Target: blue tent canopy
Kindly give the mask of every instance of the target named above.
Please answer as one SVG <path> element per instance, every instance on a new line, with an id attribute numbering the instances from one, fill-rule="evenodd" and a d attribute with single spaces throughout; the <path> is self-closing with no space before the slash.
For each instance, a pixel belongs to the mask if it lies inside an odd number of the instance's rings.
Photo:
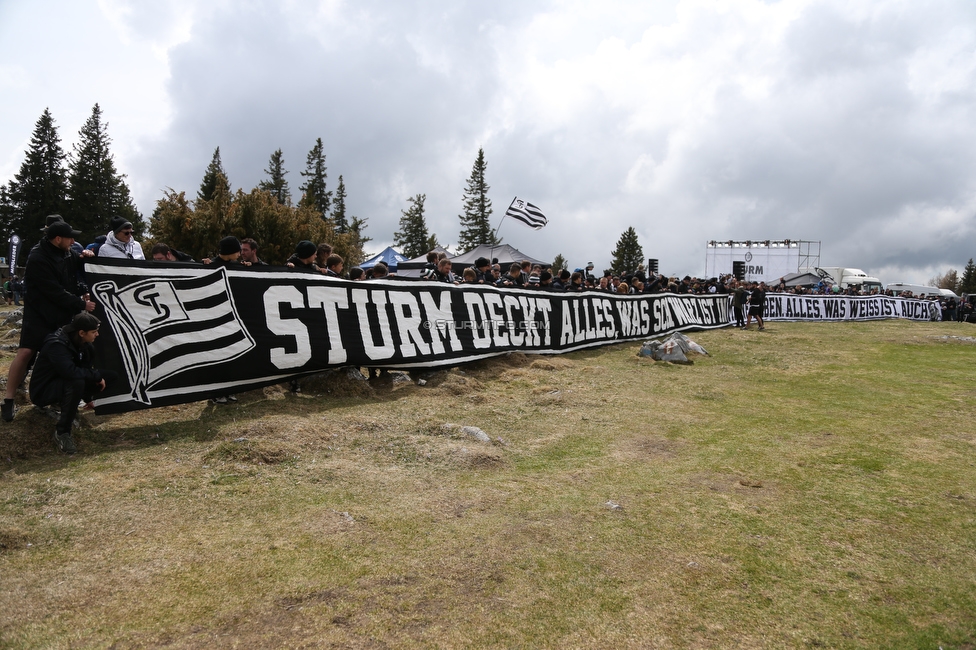
<path id="1" fill-rule="evenodd" d="M 387 247 L 383 251 L 371 258 L 361 263 L 360 268 L 366 269 L 371 268 L 381 261 L 387 264 L 391 272 L 395 272 L 399 262 L 407 261 L 408 259 L 391 247 Z"/>

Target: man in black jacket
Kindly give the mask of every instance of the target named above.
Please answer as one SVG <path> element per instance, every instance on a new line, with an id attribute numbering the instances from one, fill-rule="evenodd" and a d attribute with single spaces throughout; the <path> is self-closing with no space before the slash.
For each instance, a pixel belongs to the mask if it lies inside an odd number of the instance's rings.
<path id="1" fill-rule="evenodd" d="M 73 229 L 64 221 L 52 221 L 45 229 L 45 238 L 31 250 L 27 262 L 24 280 L 30 294 L 25 303 L 23 323 L 18 351 L 9 368 L 5 396 L 0 413 L 4 421 L 12 421 L 14 417 L 14 399 L 17 389 L 25 378 L 32 358 L 44 343 L 45 337 L 70 321 L 73 316 L 82 311 L 93 311 L 96 304 L 86 297 L 82 297 L 76 277 L 76 270 L 80 262 L 79 256 L 71 251 L 71 246 L 80 232 Z M 91 251 L 84 251 L 82 257 L 92 257 Z"/>
<path id="2" fill-rule="evenodd" d="M 30 397 L 32 402 L 40 407 L 59 405 L 61 411 L 54 435 L 57 446 L 63 453 L 72 454 L 77 450 L 71 435 L 71 428 L 81 400 L 86 403 L 86 408 L 91 408 L 94 394 L 105 389 L 107 384 L 116 379 L 116 374 L 110 370 L 100 371 L 92 366 L 93 344 L 98 335 L 99 319 L 87 312 L 81 312 L 73 317 L 70 323 L 46 337 L 35 364 L 30 384 Z"/>

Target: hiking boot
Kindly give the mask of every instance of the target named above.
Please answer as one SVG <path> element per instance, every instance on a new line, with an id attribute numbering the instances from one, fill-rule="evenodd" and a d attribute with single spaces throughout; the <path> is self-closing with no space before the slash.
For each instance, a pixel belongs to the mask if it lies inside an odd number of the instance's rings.
<path id="1" fill-rule="evenodd" d="M 14 400 L 9 399 L 5 399 L 0 407 L 0 416 L 4 421 L 9 422 L 13 421 L 15 412 L 14 405 Z"/>
<path id="2" fill-rule="evenodd" d="M 57 446 L 60 451 L 66 454 L 71 455 L 76 453 L 77 449 L 70 432 L 64 432 L 64 433 L 55 430 L 54 439 Z"/>

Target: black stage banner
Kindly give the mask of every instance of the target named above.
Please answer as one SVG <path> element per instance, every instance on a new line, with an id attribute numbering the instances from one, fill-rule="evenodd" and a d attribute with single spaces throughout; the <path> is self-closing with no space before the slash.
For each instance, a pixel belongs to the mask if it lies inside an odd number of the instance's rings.
<path id="1" fill-rule="evenodd" d="M 449 366 L 515 351 L 551 354 L 668 334 L 674 331 L 724 327 L 731 323 L 730 296 L 661 294 L 626 296 L 599 292 L 561 293 L 470 285 L 460 287 L 427 281 L 346 281 L 280 267 L 232 268 L 101 259 L 86 264 L 86 277 L 103 323 L 96 345 L 98 367 L 114 369 L 123 379 L 96 400 L 96 413 L 105 414 L 183 403 L 244 391 L 341 366 L 406 369 Z M 927 320 L 926 301 L 884 298 L 810 297 L 768 294 L 767 315 L 770 320 L 840 320 L 901 317 Z"/>

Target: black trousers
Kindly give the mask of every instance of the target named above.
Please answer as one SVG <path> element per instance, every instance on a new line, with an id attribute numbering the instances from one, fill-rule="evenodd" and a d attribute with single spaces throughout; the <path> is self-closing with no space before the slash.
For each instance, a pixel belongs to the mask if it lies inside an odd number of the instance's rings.
<path id="1" fill-rule="evenodd" d="M 96 382 L 79 379 L 72 380 L 56 379 L 46 384 L 36 386 L 32 381 L 30 385 L 30 398 L 33 403 L 40 407 L 59 405 L 61 414 L 56 427 L 59 433 L 70 432 L 73 421 L 77 413 L 80 401 L 84 398 L 87 403 L 97 390 Z"/>

